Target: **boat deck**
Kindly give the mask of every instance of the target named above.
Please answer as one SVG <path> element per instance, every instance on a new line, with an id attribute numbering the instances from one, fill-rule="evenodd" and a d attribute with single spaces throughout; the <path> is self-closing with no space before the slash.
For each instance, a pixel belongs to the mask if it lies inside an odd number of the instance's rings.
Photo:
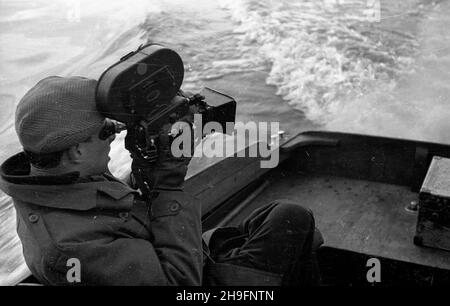
<path id="1" fill-rule="evenodd" d="M 413 241 L 415 236 L 418 213 L 406 209 L 412 201 L 418 201 L 419 191 L 433 155 L 450 158 L 450 147 L 444 145 L 358 135 L 322 132 L 305 132 L 283 144 L 279 167 L 271 170 L 261 169 L 257 159 L 229 158 L 196 175 L 187 185 L 187 190 L 201 199 L 203 210 L 203 230 L 219 226 L 236 225 L 257 208 L 276 200 L 285 199 L 311 209 L 315 215 L 316 225 L 324 237 L 325 244 L 319 251 L 319 261 L 321 269 L 325 268 L 329 284 L 357 285 L 366 284 L 367 260 L 376 257 L 383 264 L 384 285 L 400 285 L 409 284 L 438 285 L 450 283 L 450 252 L 415 245 Z"/>
<path id="2" fill-rule="evenodd" d="M 407 212 L 406 208 L 411 201 L 418 201 L 418 194 L 413 192 L 407 187 L 353 179 L 329 176 L 313 176 L 300 173 L 291 173 L 282 171 L 269 178 L 269 182 L 261 192 L 243 207 L 238 207 L 239 213 L 227 225 L 235 225 L 245 218 L 249 213 L 259 206 L 281 199 L 287 199 L 312 210 L 316 220 L 316 226 L 323 234 L 326 246 L 366 254 L 377 257 L 390 258 L 427 266 L 450 269 L 450 252 L 421 247 L 414 245 L 413 240 L 416 228 L 417 212 Z"/>

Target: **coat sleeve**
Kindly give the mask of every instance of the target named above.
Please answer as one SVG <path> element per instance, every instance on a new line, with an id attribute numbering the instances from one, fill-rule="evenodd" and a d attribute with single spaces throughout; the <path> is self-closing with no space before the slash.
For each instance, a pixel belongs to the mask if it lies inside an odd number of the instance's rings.
<path id="1" fill-rule="evenodd" d="M 151 229 L 154 236 L 154 240 L 153 244 L 161 262 L 161 265 L 169 284 L 190 285 L 201 285 L 202 281 L 203 255 L 201 213 L 201 204 L 198 199 L 194 198 L 182 191 L 162 191 L 152 205 Z"/>
<path id="2" fill-rule="evenodd" d="M 95 284 L 108 285 L 170 285 L 187 286 L 202 285 L 202 265 L 203 261 L 201 227 L 201 204 L 183 192 L 170 191 L 161 193 L 153 203 L 150 224 L 154 238 L 153 242 L 143 239 L 131 238 L 103 239 L 80 242 L 65 246 L 62 256 L 57 265 L 65 271 L 69 269 L 64 265 L 71 256 L 79 259 L 81 268 L 81 280 L 80 285 L 91 285 Z"/>

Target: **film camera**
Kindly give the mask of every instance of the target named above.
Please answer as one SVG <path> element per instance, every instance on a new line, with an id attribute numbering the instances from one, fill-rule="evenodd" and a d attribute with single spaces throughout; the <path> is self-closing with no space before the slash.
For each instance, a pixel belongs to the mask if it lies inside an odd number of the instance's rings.
<path id="1" fill-rule="evenodd" d="M 225 132 L 226 122 L 235 122 L 236 103 L 233 98 L 208 88 L 204 88 L 200 93 L 193 95 L 187 95 L 180 90 L 184 75 L 184 65 L 179 55 L 174 51 L 159 45 L 152 44 L 143 46 L 121 58 L 119 62 L 113 65 L 104 72 L 99 79 L 96 91 L 97 108 L 107 117 L 115 120 L 124 124 L 111 123 L 110 129 L 119 129 L 126 127 L 128 135 L 126 147 L 130 152 L 150 161 L 154 159 L 157 154 L 157 141 L 158 133 L 162 125 L 176 122 L 192 112 L 201 114 L 203 126 L 211 121 L 219 122 Z"/>
<path id="2" fill-rule="evenodd" d="M 150 163 L 156 162 L 158 155 L 158 145 L 159 133 L 162 126 L 168 123 L 172 124 L 184 118 L 190 114 L 197 113 L 202 115 L 202 127 L 195 127 L 203 130 L 203 126 L 209 122 L 214 121 L 220 123 L 222 130 L 226 132 L 226 122 L 235 122 L 236 101 L 232 98 L 209 88 L 205 88 L 198 94 L 186 94 L 180 90 L 184 75 L 184 66 L 181 58 L 174 50 L 155 44 L 142 46 L 126 55 L 104 72 L 99 79 L 96 90 L 96 101 L 98 110 L 107 117 L 116 121 L 110 121 L 106 131 L 112 133 L 127 129 L 127 136 L 125 142 L 126 149 L 130 151 L 133 159 L 137 157 Z"/>

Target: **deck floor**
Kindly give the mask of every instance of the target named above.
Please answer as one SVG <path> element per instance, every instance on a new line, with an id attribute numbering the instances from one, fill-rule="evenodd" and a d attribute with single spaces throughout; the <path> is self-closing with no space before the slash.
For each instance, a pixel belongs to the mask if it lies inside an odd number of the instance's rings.
<path id="1" fill-rule="evenodd" d="M 280 172 L 269 179 L 269 185 L 242 209 L 239 213 L 229 224 L 234 225 L 241 221 L 252 211 L 259 206 L 267 204 L 274 200 L 287 199 L 309 208 L 314 212 L 317 227 L 323 234 L 326 246 L 362 253 L 369 255 L 399 260 L 439 268 L 450 269 L 450 252 L 417 246 L 412 243 L 416 228 L 417 213 L 408 212 L 406 208 L 411 201 L 418 201 L 418 194 L 412 192 L 406 187 L 366 181 L 328 176 L 313 176 L 303 173 L 292 173 Z"/>

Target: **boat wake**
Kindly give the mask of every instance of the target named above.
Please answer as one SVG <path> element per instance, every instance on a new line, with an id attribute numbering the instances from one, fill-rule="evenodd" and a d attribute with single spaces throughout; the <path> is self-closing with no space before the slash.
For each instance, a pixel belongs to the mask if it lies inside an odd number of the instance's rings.
<path id="1" fill-rule="evenodd" d="M 240 25 L 234 32 L 240 34 L 240 49 L 253 56 L 239 65 L 259 67 L 264 62 L 270 72 L 265 82 L 276 86 L 278 94 L 292 106 L 304 112 L 307 118 L 322 125 L 328 129 L 434 141 L 450 142 L 448 134 L 442 132 L 449 128 L 446 119 L 450 111 L 443 101 L 450 91 L 448 85 L 442 86 L 442 73 L 438 76 L 428 67 L 429 61 L 424 58 L 424 54 L 440 53 L 433 64 L 434 69 L 437 61 L 448 62 L 443 54 L 450 45 L 450 37 L 439 29 L 449 27 L 447 15 L 450 11 L 448 2 L 436 3 L 423 3 L 413 0 L 400 3 L 382 3 L 377 7 L 378 1 L 268 1 L 243 0 L 239 1 L 224 1 L 223 5 Z M 439 98 L 435 93 L 437 83 L 439 88 Z"/>

